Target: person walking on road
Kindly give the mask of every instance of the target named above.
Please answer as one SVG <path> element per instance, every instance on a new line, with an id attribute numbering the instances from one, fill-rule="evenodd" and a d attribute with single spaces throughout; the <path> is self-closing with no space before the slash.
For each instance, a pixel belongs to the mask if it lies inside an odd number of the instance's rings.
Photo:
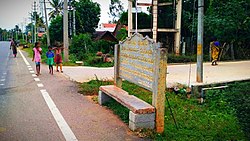
<path id="1" fill-rule="evenodd" d="M 50 45 L 48 48 L 48 52 L 46 54 L 47 59 L 47 63 L 49 66 L 49 72 L 52 76 L 53 74 L 53 70 L 54 58 L 54 54 L 52 50 L 52 48 Z"/>
<path id="2" fill-rule="evenodd" d="M 62 54 L 63 47 L 56 47 L 52 49 L 55 50 L 55 59 L 54 60 L 56 64 L 56 71 L 59 72 L 58 67 L 59 65 L 60 67 L 60 72 L 63 73 L 62 68 L 62 61 L 63 63 L 62 58 L 61 52 Z"/>
<path id="3" fill-rule="evenodd" d="M 16 58 L 17 52 L 17 45 L 14 39 L 14 38 L 11 40 L 10 49 L 12 49 L 14 58 Z"/>
<path id="4" fill-rule="evenodd" d="M 216 37 L 213 37 L 212 42 L 210 44 L 211 51 L 212 63 L 211 65 L 214 66 L 219 64 L 217 63 L 220 51 L 220 44 Z"/>
<path id="5" fill-rule="evenodd" d="M 37 74 L 36 73 L 37 76 L 41 75 L 40 72 L 40 66 L 42 51 L 40 42 L 36 42 L 35 45 L 35 47 L 33 49 L 33 57 L 32 61 L 35 61 Z"/>

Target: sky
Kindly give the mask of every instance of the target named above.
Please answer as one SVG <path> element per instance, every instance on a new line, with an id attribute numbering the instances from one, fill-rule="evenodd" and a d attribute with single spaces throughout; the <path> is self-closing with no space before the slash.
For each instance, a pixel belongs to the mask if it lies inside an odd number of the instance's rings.
<path id="1" fill-rule="evenodd" d="M 40 11 L 40 7 L 39 9 L 40 4 L 39 1 L 43 1 L 44 0 L 0 0 L 0 28 L 9 30 L 15 28 L 15 25 L 18 25 L 22 30 L 22 26 L 24 28 L 29 22 L 30 24 L 29 12 L 30 14 L 32 10 L 32 6 L 34 2 L 35 1 L 36 1 L 38 7 L 38 11 Z M 98 23 L 107 23 L 113 19 L 108 15 L 109 9 L 110 0 L 93 0 L 91 1 L 96 2 L 100 4 L 101 12 L 100 22 Z M 121 1 L 123 4 L 125 10 L 127 10 L 128 0 L 121 0 Z M 138 0 L 138 2 L 147 2 L 152 0 Z M 143 11 L 145 11 L 145 9 L 147 8 L 143 7 Z M 47 4 L 48 6 L 46 7 L 49 7 L 49 5 Z M 49 0 L 45 0 L 47 1 Z"/>
<path id="2" fill-rule="evenodd" d="M 9 30 L 14 28 L 16 26 L 14 25 L 19 25 L 20 28 L 28 23 L 30 22 L 29 15 L 29 14 L 32 10 L 32 5 L 34 1 L 34 0 L 0 0 L 0 28 Z M 91 0 L 100 4 L 101 8 L 101 12 L 100 23 L 106 23 L 111 19 L 108 14 L 109 10 L 109 6 L 110 0 Z M 127 9 L 127 0 L 122 0 L 120 1 L 124 3 L 124 8 Z M 38 2 L 42 0 L 35 0 L 36 1 L 38 6 L 40 5 Z M 38 7 L 38 11 L 40 10 Z"/>

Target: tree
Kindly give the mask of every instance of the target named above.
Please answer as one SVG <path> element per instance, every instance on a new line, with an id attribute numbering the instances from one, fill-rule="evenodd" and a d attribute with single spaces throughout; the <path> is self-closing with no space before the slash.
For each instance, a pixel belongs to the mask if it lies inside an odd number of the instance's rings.
<path id="1" fill-rule="evenodd" d="M 77 1 L 73 1 L 72 4 L 74 8 L 75 6 L 76 12 L 76 34 L 85 33 L 93 33 L 98 25 L 98 23 L 100 19 L 100 10 L 101 12 L 100 6 L 99 4 L 90 0 L 79 0 L 79 2 Z"/>
<path id="2" fill-rule="evenodd" d="M 50 20 L 60 15 L 61 15 L 61 13 L 63 9 L 63 2 L 60 0 L 49 0 L 49 2 L 53 9 L 50 13 L 49 11 L 49 20 Z"/>
<path id="3" fill-rule="evenodd" d="M 49 27 L 50 34 L 50 38 L 53 44 L 54 43 L 58 41 L 61 42 L 63 41 L 63 17 L 61 16 L 57 16 L 56 18 L 52 19 L 52 20 Z"/>
<path id="4" fill-rule="evenodd" d="M 111 0 L 111 3 L 109 5 L 109 12 L 110 10 L 109 14 L 112 18 L 113 16 L 112 22 L 116 22 L 116 18 L 119 18 L 120 16 L 124 11 L 123 2 L 122 4 L 120 0 Z"/>
<path id="5" fill-rule="evenodd" d="M 152 26 L 152 21 L 151 23 L 152 17 L 152 16 L 147 14 L 143 12 L 142 13 L 138 13 L 138 29 L 140 29 L 151 28 Z M 128 23 L 128 12 L 123 12 L 122 14 L 121 12 L 120 18 L 120 22 L 125 25 L 129 24 Z M 133 23 L 134 27 L 132 28 L 135 28 L 135 14 L 133 17 Z"/>

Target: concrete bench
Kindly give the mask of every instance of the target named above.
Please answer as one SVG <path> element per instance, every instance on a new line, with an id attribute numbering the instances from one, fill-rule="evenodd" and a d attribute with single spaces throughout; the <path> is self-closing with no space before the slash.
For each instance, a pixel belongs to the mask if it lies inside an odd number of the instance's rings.
<path id="1" fill-rule="evenodd" d="M 75 63 L 81 66 L 82 64 L 83 66 L 83 61 L 75 61 Z"/>
<path id="2" fill-rule="evenodd" d="M 120 88 L 113 85 L 110 85 L 106 86 L 102 86 L 99 88 L 99 92 L 98 101 L 100 105 L 102 105 L 106 102 L 110 100 L 112 98 L 121 104 L 129 109 L 130 109 L 129 116 L 129 128 L 134 131 L 135 130 L 139 128 L 145 128 L 154 129 L 155 127 L 155 108 L 151 105 L 140 99 L 132 95 L 129 95 L 128 92 L 127 92 Z"/>

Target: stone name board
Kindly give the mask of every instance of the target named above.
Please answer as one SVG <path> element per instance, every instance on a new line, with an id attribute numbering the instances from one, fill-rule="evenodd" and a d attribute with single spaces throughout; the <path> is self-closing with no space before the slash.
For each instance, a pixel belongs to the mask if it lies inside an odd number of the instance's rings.
<path id="1" fill-rule="evenodd" d="M 160 48 L 151 39 L 147 37 L 143 38 L 142 35 L 138 34 L 134 34 L 131 39 L 129 38 L 123 42 L 120 43 L 120 47 L 119 66 L 119 77 L 129 81 L 151 91 L 153 90 L 155 62 L 157 48 Z"/>

